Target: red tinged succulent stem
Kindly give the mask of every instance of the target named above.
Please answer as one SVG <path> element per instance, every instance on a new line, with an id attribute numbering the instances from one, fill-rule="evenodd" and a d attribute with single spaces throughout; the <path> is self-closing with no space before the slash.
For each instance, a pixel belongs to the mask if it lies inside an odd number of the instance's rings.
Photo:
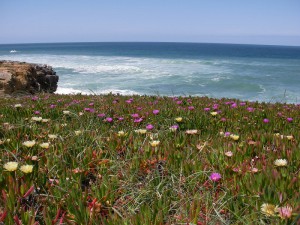
<path id="1" fill-rule="evenodd" d="M 22 225 L 22 224 L 17 215 L 16 214 L 13 218 L 15 222 L 16 225 Z"/>
<path id="2" fill-rule="evenodd" d="M 0 217 L 0 222 L 3 222 L 7 215 L 7 211 L 4 211 Z"/>
<path id="3" fill-rule="evenodd" d="M 32 185 L 28 190 L 23 197 L 24 198 L 28 197 L 33 191 L 34 189 L 34 185 Z"/>
<path id="4" fill-rule="evenodd" d="M 55 224 L 58 220 L 59 216 L 61 212 L 61 210 L 60 208 L 57 212 L 55 219 L 52 221 L 52 224 Z"/>

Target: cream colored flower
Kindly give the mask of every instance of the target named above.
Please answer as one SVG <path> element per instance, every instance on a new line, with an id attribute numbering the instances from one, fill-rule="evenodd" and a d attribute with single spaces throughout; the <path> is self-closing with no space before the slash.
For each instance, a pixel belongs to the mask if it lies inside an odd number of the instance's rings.
<path id="1" fill-rule="evenodd" d="M 40 122 L 46 123 L 50 121 L 50 119 L 42 119 L 42 121 Z"/>
<path id="2" fill-rule="evenodd" d="M 57 137 L 57 135 L 53 134 L 48 134 L 48 137 L 51 139 L 56 139 Z"/>
<path id="3" fill-rule="evenodd" d="M 16 171 L 18 166 L 18 162 L 7 162 L 7 163 L 3 165 L 3 168 L 8 171 Z"/>
<path id="4" fill-rule="evenodd" d="M 293 135 L 289 135 L 285 137 L 289 140 L 292 140 L 294 138 Z"/>
<path id="5" fill-rule="evenodd" d="M 261 212 L 267 216 L 275 216 L 276 210 L 278 208 L 274 205 L 266 203 L 263 203 L 261 206 Z"/>
<path id="6" fill-rule="evenodd" d="M 231 139 L 236 141 L 239 140 L 239 135 L 237 135 L 231 134 L 230 137 Z"/>
<path id="7" fill-rule="evenodd" d="M 1 145 L 5 142 L 3 140 L 0 140 L 0 145 Z"/>
<path id="8" fill-rule="evenodd" d="M 33 121 L 38 122 L 42 121 L 42 117 L 32 117 L 31 120 Z"/>
<path id="9" fill-rule="evenodd" d="M 278 159 L 274 161 L 274 165 L 277 167 L 282 167 L 287 166 L 287 162 L 288 163 L 286 159 Z"/>
<path id="10" fill-rule="evenodd" d="M 41 142 L 40 147 L 44 149 L 48 149 L 50 144 L 47 142 L 43 143 L 42 144 Z"/>
<path id="11" fill-rule="evenodd" d="M 174 121 L 178 122 L 182 122 L 183 118 L 182 117 L 178 117 L 174 119 L 176 120 Z"/>
<path id="12" fill-rule="evenodd" d="M 33 165 L 22 165 L 20 168 L 20 169 L 22 172 L 27 174 L 28 173 L 32 173 L 33 169 Z"/>
<path id="13" fill-rule="evenodd" d="M 31 147 L 32 147 L 36 144 L 35 140 L 31 141 L 27 141 L 23 142 L 23 145 L 30 148 Z"/>
<path id="14" fill-rule="evenodd" d="M 36 156 L 32 156 L 31 160 L 34 161 L 38 161 L 38 157 Z"/>
<path id="15" fill-rule="evenodd" d="M 82 131 L 78 130 L 76 130 L 75 133 L 76 136 L 80 135 L 81 133 L 82 135 Z"/>
<path id="16" fill-rule="evenodd" d="M 215 116 L 219 113 L 215 112 L 212 112 L 210 114 L 213 116 Z"/>
<path id="17" fill-rule="evenodd" d="M 160 141 L 159 140 L 155 140 L 151 142 L 150 141 L 150 145 L 153 147 L 157 147 L 160 143 Z"/>
<path id="18" fill-rule="evenodd" d="M 63 114 L 66 115 L 70 114 L 70 111 L 65 110 L 64 112 L 63 110 Z"/>
<path id="19" fill-rule="evenodd" d="M 140 134 L 144 134 L 148 131 L 145 129 L 139 129 L 134 131 L 137 133 Z"/>
<path id="20" fill-rule="evenodd" d="M 186 130 L 185 133 L 188 134 L 197 134 L 198 132 L 199 131 L 195 129 L 193 130 Z"/>
<path id="21" fill-rule="evenodd" d="M 118 131 L 118 136 L 120 137 L 125 136 L 125 132 L 123 131 Z"/>
<path id="22" fill-rule="evenodd" d="M 17 108 L 21 108 L 23 106 L 20 104 L 15 104 L 14 107 Z"/>
<path id="23" fill-rule="evenodd" d="M 228 157 L 232 157 L 233 155 L 234 154 L 230 151 L 226 151 L 228 152 L 225 152 L 225 155 Z"/>

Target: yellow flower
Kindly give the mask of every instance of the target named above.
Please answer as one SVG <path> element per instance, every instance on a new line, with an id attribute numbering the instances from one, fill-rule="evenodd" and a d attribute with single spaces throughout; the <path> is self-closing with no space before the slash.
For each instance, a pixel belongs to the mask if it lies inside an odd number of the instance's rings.
<path id="1" fill-rule="evenodd" d="M 289 140 L 292 140 L 293 138 L 293 136 L 291 135 L 289 135 L 285 137 Z"/>
<path id="2" fill-rule="evenodd" d="M 274 161 L 274 165 L 277 167 L 282 167 L 287 166 L 287 162 L 288 163 L 286 159 L 278 159 Z"/>
<path id="3" fill-rule="evenodd" d="M 266 203 L 263 203 L 261 206 L 261 212 L 267 216 L 275 216 L 276 210 L 278 208 L 274 205 Z"/>
<path id="4" fill-rule="evenodd" d="M 76 132 L 75 130 L 75 135 L 77 135 L 77 136 L 83 133 L 81 132 L 83 131 L 78 130 Z"/>
<path id="5" fill-rule="evenodd" d="M 24 173 L 31 173 L 33 170 L 33 165 L 24 165 L 20 167 L 20 170 Z"/>
<path id="6" fill-rule="evenodd" d="M 16 170 L 18 166 L 18 162 L 7 162 L 7 163 L 3 165 L 3 168 L 7 170 L 8 171 L 16 171 Z"/>
<path id="7" fill-rule="evenodd" d="M 219 113 L 215 112 L 212 112 L 210 114 L 213 116 L 215 116 Z"/>
<path id="8" fill-rule="evenodd" d="M 155 140 L 151 142 L 150 141 L 150 145 L 153 147 L 157 147 L 160 143 L 160 141 L 159 140 Z"/>
<path id="9" fill-rule="evenodd" d="M 23 142 L 23 145 L 30 148 L 31 147 L 33 147 L 36 143 L 34 140 L 32 141 L 27 141 Z"/>
<path id="10" fill-rule="evenodd" d="M 123 131 L 118 131 L 118 136 L 121 137 L 125 135 L 125 132 Z"/>
<path id="11" fill-rule="evenodd" d="M 140 134 L 144 134 L 148 131 L 145 129 L 139 129 L 134 131 L 137 133 Z"/>
<path id="12" fill-rule="evenodd" d="M 230 138 L 236 141 L 239 140 L 239 135 L 236 135 L 232 134 L 231 133 Z"/>
<path id="13" fill-rule="evenodd" d="M 183 118 L 182 117 L 178 117 L 174 119 L 176 120 L 174 121 L 178 122 L 182 122 Z"/>
<path id="14" fill-rule="evenodd" d="M 32 117 L 31 120 L 34 121 L 38 122 L 42 121 L 42 117 Z"/>
<path id="15" fill-rule="evenodd" d="M 57 137 L 57 135 L 52 134 L 48 134 L 48 137 L 51 139 L 56 139 Z"/>
<path id="16" fill-rule="evenodd" d="M 41 148 L 48 149 L 49 148 L 49 144 L 50 143 L 46 142 L 41 144 L 40 145 Z"/>

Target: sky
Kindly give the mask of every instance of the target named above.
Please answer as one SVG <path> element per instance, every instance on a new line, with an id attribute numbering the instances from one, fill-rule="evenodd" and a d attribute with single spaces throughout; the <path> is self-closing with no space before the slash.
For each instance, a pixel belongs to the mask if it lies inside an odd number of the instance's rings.
<path id="1" fill-rule="evenodd" d="M 133 42 L 137 41 L 144 42 L 188 42 L 221 43 L 254 44 L 285 45 L 293 45 L 300 46 L 300 0 L 0 0 L 0 44 L 15 43 L 39 43 L 62 42 L 111 42 L 120 41 Z"/>

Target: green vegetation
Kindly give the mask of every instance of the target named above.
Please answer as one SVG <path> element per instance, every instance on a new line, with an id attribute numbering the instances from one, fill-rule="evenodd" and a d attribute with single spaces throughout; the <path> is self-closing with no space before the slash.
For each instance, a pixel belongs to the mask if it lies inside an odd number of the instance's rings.
<path id="1" fill-rule="evenodd" d="M 193 97 L 123 96 L 110 94 L 101 96 L 64 95 L 44 95 L 14 99 L 0 99 L 0 223 L 9 224 L 135 224 L 139 225 L 153 224 L 298 224 L 300 208 L 300 143 L 300 106 L 289 104 L 272 104 L 223 99 L 214 99 Z"/>

